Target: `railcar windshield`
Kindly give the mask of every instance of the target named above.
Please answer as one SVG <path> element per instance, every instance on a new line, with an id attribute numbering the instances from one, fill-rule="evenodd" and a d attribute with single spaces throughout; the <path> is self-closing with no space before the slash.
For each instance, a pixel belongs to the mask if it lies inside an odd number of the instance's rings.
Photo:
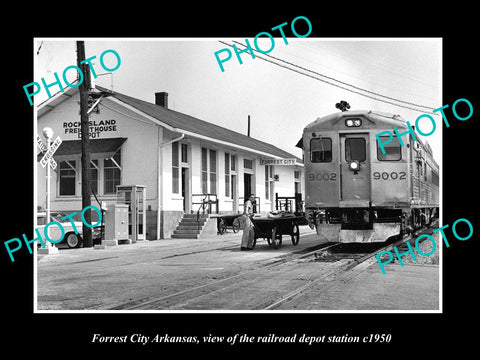
<path id="1" fill-rule="evenodd" d="M 332 160 L 332 142 L 330 138 L 312 138 L 310 142 L 310 160 L 312 163 L 331 162 Z"/>
<path id="2" fill-rule="evenodd" d="M 401 160 L 401 146 L 397 137 L 393 137 L 391 142 L 384 144 L 391 137 L 387 136 L 380 136 L 380 139 L 383 145 L 384 151 L 385 149 L 385 154 L 382 153 L 382 149 L 380 147 L 377 139 L 377 159 L 381 161 L 396 161 Z"/>
<path id="3" fill-rule="evenodd" d="M 345 138 L 345 160 L 349 162 L 355 160 L 363 163 L 366 159 L 366 142 L 364 138 Z"/>

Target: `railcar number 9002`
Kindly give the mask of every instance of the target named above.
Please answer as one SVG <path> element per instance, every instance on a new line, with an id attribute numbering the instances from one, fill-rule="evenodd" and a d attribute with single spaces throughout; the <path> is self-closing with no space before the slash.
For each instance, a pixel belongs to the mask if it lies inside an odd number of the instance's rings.
<path id="1" fill-rule="evenodd" d="M 373 179 L 376 180 L 390 180 L 388 179 L 395 180 L 405 180 L 406 178 L 406 172 L 398 172 L 400 173 L 394 172 L 389 173 L 387 172 L 381 172 L 383 173 L 378 172 L 374 172 L 373 175 Z"/>
<path id="2" fill-rule="evenodd" d="M 321 181 L 336 181 L 337 179 L 337 174 L 335 173 L 319 173 L 315 174 L 313 173 L 309 173 L 308 178 L 309 181 L 316 181 L 314 180 Z"/>

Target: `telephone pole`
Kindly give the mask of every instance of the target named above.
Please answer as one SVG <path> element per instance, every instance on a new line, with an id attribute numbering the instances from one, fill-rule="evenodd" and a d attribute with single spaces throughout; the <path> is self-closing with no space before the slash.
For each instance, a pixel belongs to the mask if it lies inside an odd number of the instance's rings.
<path id="1" fill-rule="evenodd" d="M 88 64 L 84 63 L 80 63 L 85 59 L 85 48 L 84 41 L 77 41 L 77 65 L 81 70 L 83 74 L 83 80 L 79 88 L 80 96 L 80 110 L 81 132 L 81 149 L 82 147 L 81 160 L 82 188 L 82 210 L 91 205 L 91 196 L 90 183 L 91 179 L 90 166 L 90 151 L 88 115 L 88 101 L 90 86 L 90 70 Z M 85 223 L 92 224 L 91 217 L 91 208 L 84 212 L 84 221 L 82 221 L 83 247 L 93 247 L 92 233 L 91 228 L 85 225 Z"/>

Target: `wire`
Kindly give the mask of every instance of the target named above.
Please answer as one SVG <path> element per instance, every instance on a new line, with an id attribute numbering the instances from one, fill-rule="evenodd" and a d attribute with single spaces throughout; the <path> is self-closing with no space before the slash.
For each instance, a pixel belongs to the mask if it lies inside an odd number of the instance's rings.
<path id="1" fill-rule="evenodd" d="M 42 40 L 41 43 L 37 51 L 37 55 L 39 55 L 40 49 L 42 48 L 43 42 Z"/>
<path id="2" fill-rule="evenodd" d="M 403 103 L 430 110 L 428 114 L 439 115 L 432 112 L 432 107 L 417 104 L 405 101 L 370 91 L 342 81 L 295 64 L 263 53 L 262 56 L 255 55 L 258 58 L 289 70 L 320 81 L 347 91 L 378 101 L 415 111 L 424 113 L 426 111 L 399 104 L 362 93 L 362 91 L 391 100 L 398 102 Z M 284 63 L 312 73 L 332 81 L 326 80 L 297 70 L 292 68 L 278 63 L 263 57 L 265 55 L 276 60 Z M 219 40 L 220 43 L 231 47 L 234 45 Z M 246 48 L 246 45 L 243 44 L 236 41 L 232 41 L 234 42 Z M 345 86 L 351 87 L 360 91 L 353 90 L 346 87 Z M 330 81 L 338 82 L 339 84 L 334 83 Z M 253 49 L 254 51 L 259 52 Z"/>
<path id="3" fill-rule="evenodd" d="M 296 67 L 313 73 L 326 78 L 337 82 L 347 86 L 375 95 L 399 102 L 419 107 L 427 108 L 429 110 L 433 108 L 429 106 L 425 106 L 405 101 L 384 95 L 361 88 L 334 78 L 317 72 L 300 66 L 295 64 L 273 56 L 264 54 L 274 59 Z M 240 45 L 247 47 L 238 41 L 232 41 Z M 258 50 L 253 50 L 256 51 Z"/>

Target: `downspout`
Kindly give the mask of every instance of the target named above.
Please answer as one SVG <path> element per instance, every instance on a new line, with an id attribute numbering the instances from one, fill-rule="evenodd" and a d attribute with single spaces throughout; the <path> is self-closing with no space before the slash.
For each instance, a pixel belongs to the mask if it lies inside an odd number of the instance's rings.
<path id="1" fill-rule="evenodd" d="M 161 143 L 159 138 L 158 154 L 157 175 L 157 188 L 158 198 L 157 211 L 157 238 L 160 239 L 160 228 L 161 210 L 163 210 L 163 173 L 162 169 L 163 165 L 163 153 L 162 148 L 167 145 L 181 140 L 185 138 L 185 133 L 182 133 L 180 137 Z M 160 138 L 160 130 L 158 134 Z"/>

